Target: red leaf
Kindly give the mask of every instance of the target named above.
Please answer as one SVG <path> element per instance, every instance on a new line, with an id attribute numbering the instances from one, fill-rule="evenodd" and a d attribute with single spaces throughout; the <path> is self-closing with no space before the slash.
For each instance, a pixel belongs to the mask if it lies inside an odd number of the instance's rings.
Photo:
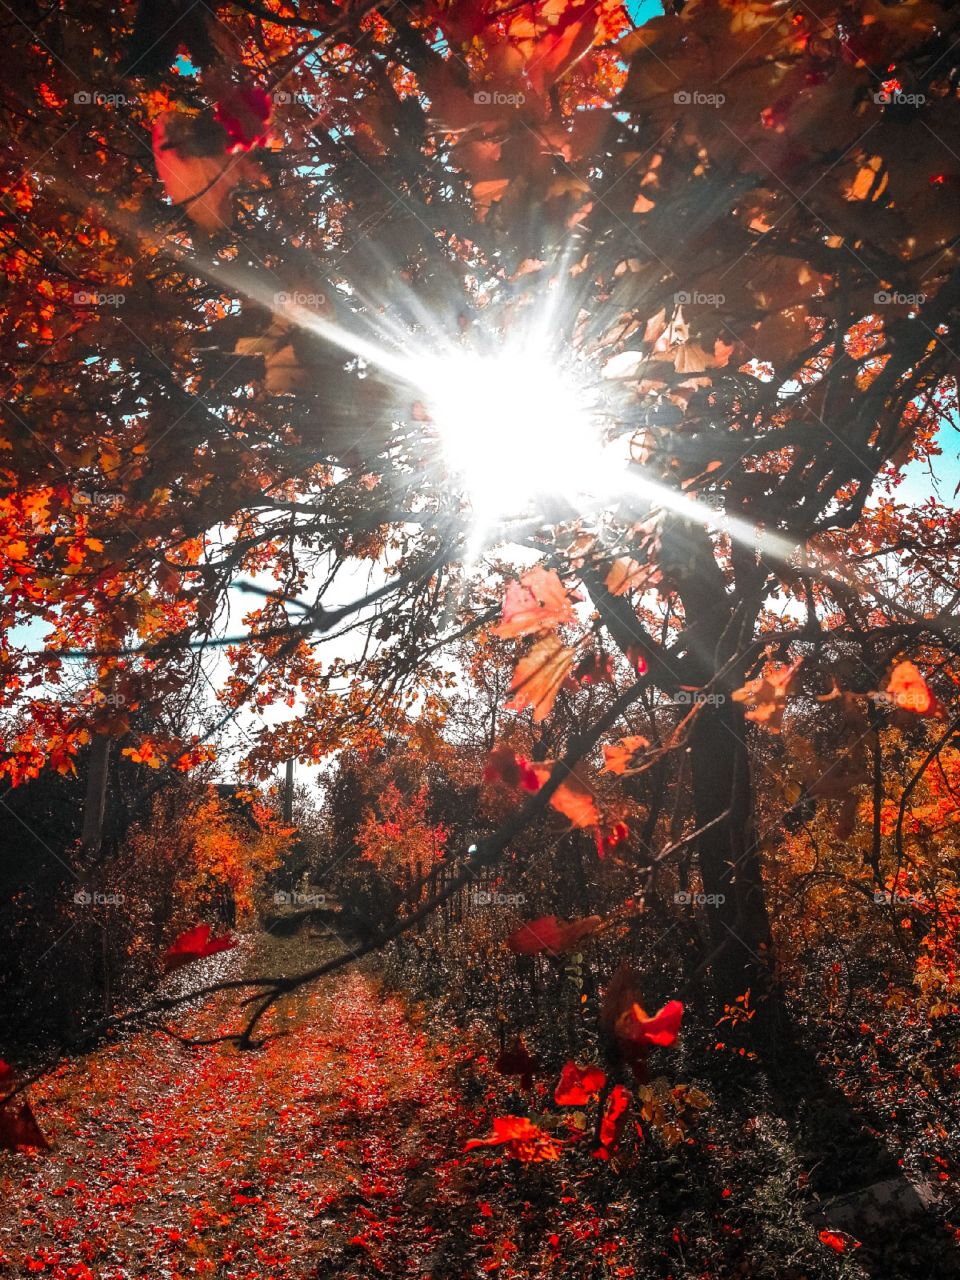
<path id="1" fill-rule="evenodd" d="M 565 923 L 552 915 L 539 918 L 521 926 L 510 934 L 507 940 L 508 947 L 518 955 L 536 955 L 544 952 L 555 955 L 571 949 L 582 939 L 595 931 L 602 923 L 601 917 L 595 915 Z"/>
<path id="2" fill-rule="evenodd" d="M 500 1075 L 519 1075 L 521 1087 L 527 1091 L 532 1087 L 534 1075 L 541 1065 L 541 1057 L 530 1055 L 522 1038 L 517 1036 L 508 1049 L 501 1053 L 495 1061 L 494 1068 Z"/>
<path id="3" fill-rule="evenodd" d="M 629 836 L 629 827 L 622 821 L 617 821 L 606 831 L 598 829 L 596 835 L 596 842 L 598 854 L 601 858 Z"/>
<path id="4" fill-rule="evenodd" d="M 14 1150 L 19 1148 L 49 1150 L 50 1146 L 43 1134 L 28 1103 L 24 1102 L 16 1113 L 12 1107 L 0 1108 L 0 1149 Z"/>
<path id="5" fill-rule="evenodd" d="M 674 1000 L 669 1002 L 655 1015 L 648 1017 L 640 1005 L 634 1002 L 616 1021 L 616 1034 L 618 1039 L 643 1051 L 654 1045 L 668 1047 L 675 1043 L 680 1029 L 684 1008 L 680 1001 Z"/>
<path id="6" fill-rule="evenodd" d="M 229 150 L 233 152 L 249 150 L 255 146 L 266 146 L 269 140 L 267 126 L 271 113 L 271 98 L 265 90 L 257 87 L 238 87 L 227 90 L 216 105 L 215 116 L 226 132 Z"/>
<path id="7" fill-rule="evenodd" d="M 502 610 L 502 621 L 492 628 L 493 633 L 503 638 L 511 638 L 553 629 L 562 624 L 571 624 L 577 621 L 573 610 L 571 596 L 555 572 L 536 566 L 516 581 L 507 584 Z"/>
<path id="8" fill-rule="evenodd" d="M 630 1095 L 627 1089 L 619 1083 L 612 1089 L 605 1106 L 600 1128 L 600 1143 L 605 1152 L 618 1144 L 625 1120 L 625 1116 L 630 1100 Z"/>
<path id="9" fill-rule="evenodd" d="M 508 1116 L 493 1118 L 493 1135 L 484 1139 L 471 1139 L 465 1145 L 465 1150 L 469 1151 L 480 1147 L 505 1145 L 510 1155 L 523 1162 L 531 1162 L 560 1159 L 560 1146 L 553 1138 L 525 1117 Z"/>
<path id="10" fill-rule="evenodd" d="M 818 1237 L 823 1244 L 838 1254 L 846 1252 L 847 1248 L 851 1245 L 855 1248 L 860 1248 L 860 1242 L 845 1234 L 823 1228 L 819 1233 Z"/>
<path id="11" fill-rule="evenodd" d="M 581 685 L 587 686 L 602 683 L 614 684 L 613 663 L 611 657 L 602 652 L 592 651 L 584 657 L 574 669 L 572 675 L 574 680 Z"/>
<path id="12" fill-rule="evenodd" d="M 554 1095 L 555 1102 L 562 1106 L 582 1106 L 597 1096 L 604 1086 L 606 1079 L 604 1072 L 595 1066 L 581 1067 L 571 1059 L 564 1064 Z"/>
<path id="13" fill-rule="evenodd" d="M 629 663 L 635 670 L 638 675 L 644 675 L 648 669 L 648 664 L 638 646 L 630 645 L 626 651 L 626 656 Z"/>
<path id="14" fill-rule="evenodd" d="M 179 936 L 164 954 L 164 966 L 167 973 L 194 961 L 235 948 L 237 944 L 237 940 L 227 935 L 216 938 L 211 937 L 211 927 L 206 924 L 201 924 Z"/>
<path id="15" fill-rule="evenodd" d="M 518 756 L 509 746 L 501 745 L 494 748 L 488 757 L 483 773 L 483 782 L 502 782 L 509 787 L 518 788 L 534 792 L 540 789 L 541 781 L 536 771 L 524 757 Z"/>
<path id="16" fill-rule="evenodd" d="M 14 1074 L 13 1068 L 0 1058 L 0 1085 L 12 1083 L 12 1079 Z"/>

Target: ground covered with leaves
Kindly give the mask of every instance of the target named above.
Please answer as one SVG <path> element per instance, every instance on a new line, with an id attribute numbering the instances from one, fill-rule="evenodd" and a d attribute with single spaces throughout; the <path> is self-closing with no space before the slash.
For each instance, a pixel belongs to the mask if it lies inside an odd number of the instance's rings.
<path id="1" fill-rule="evenodd" d="M 63 1065 L 31 1091 L 34 1113 L 53 1145 L 50 1153 L 4 1155 L 0 1167 L 0 1276 L 80 1280 L 214 1276 L 235 1280 L 386 1276 L 437 1277 L 553 1275 L 639 1277 L 858 1277 L 879 1274 L 869 1240 L 858 1246 L 847 1233 L 823 1233 L 811 1217 L 808 1181 L 788 1124 L 761 1095 L 717 1077 L 724 1101 L 693 1117 L 682 1141 L 671 1146 L 631 1112 L 629 1147 L 605 1162 L 593 1158 L 589 1143 L 570 1141 L 575 1112 L 551 1129 L 564 1149 L 561 1160 L 526 1163 L 512 1159 L 504 1147 L 463 1148 L 505 1114 L 549 1113 L 554 1080 L 535 1080 L 531 1091 L 495 1070 L 495 1058 L 471 1034 L 446 1034 L 436 1019 L 384 992 L 374 972 L 351 971 L 291 996 L 274 1025 L 279 1034 L 257 1052 L 241 1052 L 229 1044 L 191 1048 L 157 1031 L 126 1038 Z M 204 964 L 225 973 L 290 971 L 330 949 L 330 941 L 307 936 L 284 943 L 262 935 Z M 225 996 L 222 1003 L 191 1009 L 177 1022 L 182 1035 L 236 1025 Z"/>

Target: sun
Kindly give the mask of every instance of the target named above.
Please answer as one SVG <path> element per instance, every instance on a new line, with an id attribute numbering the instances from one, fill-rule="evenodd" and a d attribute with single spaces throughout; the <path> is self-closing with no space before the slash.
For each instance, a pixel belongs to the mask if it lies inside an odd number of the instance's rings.
<path id="1" fill-rule="evenodd" d="M 446 467 L 461 481 L 475 513 L 489 519 L 523 514 L 538 497 L 559 496 L 572 499 L 594 488 L 602 455 L 600 435 L 588 390 L 575 374 L 546 353 L 532 348 L 508 347 L 489 354 L 458 352 L 421 361 L 416 380 L 423 389 L 426 406 L 436 429 Z"/>

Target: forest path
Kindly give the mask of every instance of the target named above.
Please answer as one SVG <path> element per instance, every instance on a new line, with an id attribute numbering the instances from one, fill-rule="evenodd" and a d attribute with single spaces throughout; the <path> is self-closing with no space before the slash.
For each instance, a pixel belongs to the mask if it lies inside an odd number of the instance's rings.
<path id="1" fill-rule="evenodd" d="M 159 1033 L 141 1033 L 64 1065 L 30 1092 L 35 1114 L 55 1146 L 50 1154 L 0 1157 L 0 1276 L 46 1275 L 57 1280 L 169 1280 L 200 1275 L 249 1280 L 368 1275 L 457 1276 L 472 1273 L 463 1256 L 477 1251 L 486 1232 L 483 1206 L 469 1190 L 475 1168 L 461 1159 L 464 1117 L 455 1071 L 463 1050 L 431 1042 L 396 998 L 383 998 L 371 977 L 353 969 L 286 999 L 272 1027 L 287 1032 L 256 1052 L 240 1052 L 230 1044 L 190 1049 Z M 306 936 L 280 942 L 264 934 L 231 961 L 236 972 L 294 972 L 332 951 L 330 942 Z M 183 1034 L 218 1034 L 239 1024 L 235 1000 L 223 996 L 178 1020 Z"/>
<path id="2" fill-rule="evenodd" d="M 464 1155 L 465 1140 L 489 1132 L 491 1116 L 550 1109 L 551 1072 L 526 1096 L 491 1067 L 489 1042 L 471 1044 L 461 1032 L 425 1031 L 416 1010 L 382 991 L 370 970 L 353 966 L 284 999 L 268 1029 L 279 1033 L 260 1050 L 241 1052 L 232 1043 L 190 1048 L 159 1032 L 140 1032 L 64 1063 L 30 1090 L 31 1105 L 54 1150 L 48 1153 L 0 1154 L 0 1280 L 184 1280 L 195 1277 L 242 1280 L 517 1280 L 540 1275 L 585 1280 L 923 1280 L 960 1273 L 952 1261 L 931 1263 L 936 1233 L 889 1222 L 904 1237 L 895 1264 L 880 1236 L 837 1254 L 809 1221 L 808 1161 L 794 1149 L 792 1127 L 747 1085 L 738 1085 L 709 1110 L 686 1143 L 667 1151 L 648 1131 L 630 1141 L 622 1165 L 590 1159 L 591 1143 L 575 1145 L 554 1163 L 519 1164 L 495 1148 Z M 241 948 L 183 970 L 169 981 L 185 990 L 219 978 L 301 972 L 342 948 L 332 936 L 303 932 L 291 938 L 245 937 Z M 184 1009 L 174 1025 L 182 1035 L 211 1036 L 243 1026 L 235 992 Z M 682 1069 L 682 1051 L 670 1055 L 670 1084 Z"/>

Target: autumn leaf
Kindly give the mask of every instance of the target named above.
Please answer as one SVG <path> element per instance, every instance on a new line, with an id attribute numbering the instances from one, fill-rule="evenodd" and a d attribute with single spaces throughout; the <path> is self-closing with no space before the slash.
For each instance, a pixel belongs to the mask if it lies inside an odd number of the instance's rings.
<path id="1" fill-rule="evenodd" d="M 565 768 L 564 781 L 559 784 L 551 796 L 549 804 L 566 817 L 575 827 L 584 828 L 597 825 L 600 820 L 593 791 L 584 774 L 582 764 L 572 768 Z M 541 786 L 551 777 L 558 764 L 554 760 L 531 764 L 530 768 L 537 776 Z"/>
<path id="2" fill-rule="evenodd" d="M 535 768 L 523 757 L 517 755 L 508 745 L 500 744 L 490 752 L 483 770 L 483 781 L 487 783 L 501 782 L 506 786 L 534 792 L 540 788 L 541 780 Z"/>
<path id="3" fill-rule="evenodd" d="M 646 1014 L 641 1006 L 634 1002 L 618 1019 L 616 1025 L 616 1036 L 621 1042 L 645 1051 L 653 1046 L 669 1047 L 675 1043 L 680 1029 L 684 1008 L 680 1001 L 674 1000 L 669 1002 L 656 1014 L 651 1017 Z"/>
<path id="4" fill-rule="evenodd" d="M 593 1154 L 597 1158 L 607 1159 L 610 1151 L 618 1145 L 626 1119 L 626 1114 L 630 1101 L 629 1091 L 621 1084 L 616 1084 L 606 1101 L 600 1127 L 600 1149 Z"/>
<path id="5" fill-rule="evenodd" d="M 898 709 L 909 711 L 921 716 L 933 716 L 940 713 L 938 701 L 915 664 L 909 661 L 901 661 L 893 667 L 886 685 L 885 693 L 894 703 Z"/>
<path id="6" fill-rule="evenodd" d="M 660 578 L 659 570 L 653 565 L 640 563 L 630 557 L 622 557 L 613 561 L 605 579 L 605 586 L 611 595 L 620 596 L 635 590 L 644 590 L 656 584 Z"/>
<path id="7" fill-rule="evenodd" d="M 554 1161 L 560 1158 L 561 1148 L 558 1142 L 526 1117 L 506 1116 L 493 1119 L 493 1134 L 486 1138 L 469 1140 L 465 1145 L 465 1151 L 486 1147 L 504 1145 L 511 1156 L 522 1162 Z"/>
<path id="8" fill-rule="evenodd" d="M 507 945 L 515 954 L 531 956 L 543 953 L 557 955 L 570 950 L 582 940 L 596 931 L 602 923 L 602 917 L 594 915 L 564 923 L 555 916 L 550 915 L 528 922 L 513 931 L 507 938 Z"/>
<path id="9" fill-rule="evenodd" d="M 575 650 L 566 646 L 554 635 L 547 635 L 535 644 L 528 654 L 521 659 L 515 670 L 509 690 L 514 696 L 506 704 L 507 709 L 521 711 L 528 707 L 532 707 L 534 722 L 542 722 L 552 709 L 557 695 L 571 671 Z"/>
<path id="10" fill-rule="evenodd" d="M 232 198 L 238 184 L 259 178 L 261 173 L 258 165 L 247 154 L 233 155 L 228 152 L 228 134 L 219 122 L 174 111 L 160 115 L 154 123 L 152 144 L 157 173 L 172 204 L 185 206 L 188 217 L 211 233 L 221 230 L 232 222 Z"/>
<path id="11" fill-rule="evenodd" d="M 819 1241 L 835 1253 L 841 1254 L 846 1252 L 849 1247 L 859 1248 L 861 1243 L 845 1233 L 823 1228 L 818 1234 Z"/>
<path id="12" fill-rule="evenodd" d="M 796 673 L 803 660 L 798 658 L 793 664 L 772 665 L 763 675 L 751 680 L 732 694 L 733 701 L 747 703 L 746 719 L 765 726 L 772 732 L 778 733 L 781 727 L 786 699 Z"/>
<path id="13" fill-rule="evenodd" d="M 179 935 L 164 954 L 164 969 L 169 973 L 185 965 L 206 957 L 235 948 L 238 941 L 227 934 L 216 938 L 211 936 L 212 932 L 211 926 L 204 923 Z"/>
<path id="14" fill-rule="evenodd" d="M 598 828 L 595 837 L 598 854 L 601 858 L 618 846 L 629 837 L 629 829 L 626 823 L 622 821 L 616 821 L 607 828 Z"/>
<path id="15" fill-rule="evenodd" d="M 257 146 L 266 146 L 269 140 L 268 124 L 272 109 L 272 99 L 266 91 L 258 87 L 233 86 L 224 92 L 216 104 L 215 117 L 225 130 L 228 148 L 232 152 L 247 151 Z"/>
<path id="16" fill-rule="evenodd" d="M 635 735 L 626 737 L 613 744 L 604 744 L 602 749 L 604 758 L 604 765 L 602 771 L 618 775 L 624 775 L 636 767 L 636 758 L 639 752 L 646 750 L 649 746 L 648 739 Z"/>
<path id="17" fill-rule="evenodd" d="M 154 744 L 150 739 L 145 739 L 139 747 L 123 747 L 121 754 L 128 757 L 135 763 L 144 764 L 153 769 L 157 769 L 163 764 L 163 758 Z"/>
<path id="18" fill-rule="evenodd" d="M 555 571 L 536 566 L 516 581 L 507 583 L 500 622 L 490 630 L 501 638 L 513 638 L 554 629 L 559 626 L 573 624 L 577 620 L 573 609 L 571 596 Z"/>
<path id="19" fill-rule="evenodd" d="M 569 1060 L 563 1066 L 560 1078 L 554 1092 L 554 1101 L 561 1106 L 583 1106 L 599 1095 L 606 1082 L 605 1072 L 594 1066 L 580 1067 L 575 1061 Z"/>

